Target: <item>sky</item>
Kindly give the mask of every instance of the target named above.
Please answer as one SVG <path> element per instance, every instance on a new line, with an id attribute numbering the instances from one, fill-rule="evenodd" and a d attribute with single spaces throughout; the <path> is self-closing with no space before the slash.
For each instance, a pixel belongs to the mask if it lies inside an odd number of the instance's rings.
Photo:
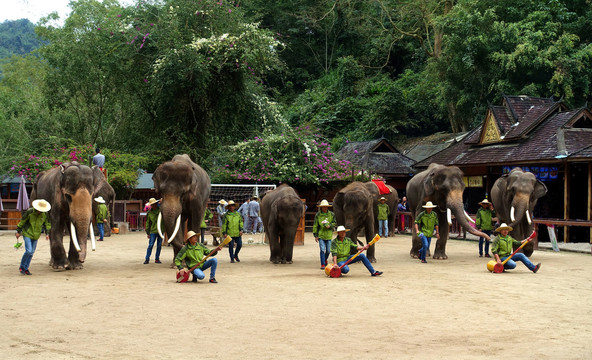
<path id="1" fill-rule="evenodd" d="M 0 0 L 0 22 L 4 22 L 6 20 L 15 20 L 25 18 L 29 19 L 32 23 L 37 23 L 41 17 L 45 16 L 53 11 L 57 11 L 62 21 L 67 17 L 70 11 L 68 5 L 70 0 Z"/>

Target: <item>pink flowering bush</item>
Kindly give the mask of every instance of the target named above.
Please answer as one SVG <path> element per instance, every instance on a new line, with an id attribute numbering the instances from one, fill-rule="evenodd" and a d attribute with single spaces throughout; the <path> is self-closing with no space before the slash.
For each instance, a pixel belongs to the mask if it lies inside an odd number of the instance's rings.
<path id="1" fill-rule="evenodd" d="M 283 134 L 277 134 L 246 140 L 230 147 L 222 160 L 223 165 L 219 165 L 212 177 L 214 181 L 227 182 L 247 181 L 266 182 L 285 182 L 307 184 L 318 184 L 351 179 L 351 165 L 349 161 L 335 159 L 329 143 L 323 140 L 321 136 L 308 127 L 289 129 Z"/>

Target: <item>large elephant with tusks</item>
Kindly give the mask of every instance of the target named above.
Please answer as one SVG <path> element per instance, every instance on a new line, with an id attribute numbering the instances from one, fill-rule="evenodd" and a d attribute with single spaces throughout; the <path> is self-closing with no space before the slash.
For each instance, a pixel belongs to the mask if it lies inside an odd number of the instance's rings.
<path id="1" fill-rule="evenodd" d="M 423 210 L 422 205 L 429 201 L 438 207 L 433 209 L 438 216 L 440 237 L 437 241 L 433 257 L 435 259 L 447 259 L 446 248 L 449 232 L 449 226 L 452 222 L 452 214 L 456 217 L 457 222 L 469 233 L 489 239 L 489 236 L 473 228 L 469 222 L 474 222 L 465 211 L 463 205 L 463 193 L 465 188 L 462 171 L 457 166 L 446 166 L 433 163 L 425 170 L 415 175 L 407 184 L 406 193 L 413 223 L 418 214 Z M 422 244 L 417 234 L 414 226 L 412 226 L 412 245 L 410 256 L 417 258 Z"/>
<path id="2" fill-rule="evenodd" d="M 172 160 L 161 164 L 152 175 L 156 191 L 160 194 L 162 200 L 159 205 L 161 209 L 157 224 L 160 232 L 162 222 L 164 222 L 164 228 L 169 241 L 173 246 L 175 257 L 184 244 L 184 225 L 187 221 L 187 231 L 191 230 L 200 233 L 200 226 L 209 198 L 211 182 L 209 176 L 200 166 L 193 162 L 187 154 L 173 156 Z"/>
<path id="3" fill-rule="evenodd" d="M 260 210 L 265 232 L 269 242 L 270 248 L 270 261 L 274 263 L 291 264 L 292 260 L 294 242 L 298 225 L 304 213 L 304 205 L 295 190 L 288 185 L 284 184 L 276 189 L 265 193 L 262 199 Z"/>
<path id="4" fill-rule="evenodd" d="M 104 180 L 103 174 L 93 172 L 90 167 L 74 161 L 40 173 L 39 174 L 33 188 L 31 199 L 46 199 L 51 205 L 51 210 L 49 216 L 52 227 L 50 231 L 50 248 L 51 256 L 50 265 L 55 269 L 82 269 L 87 253 L 87 235 L 90 233 L 94 248 L 94 232 L 90 231 L 92 220 L 92 203 L 98 184 Z M 67 258 L 63 242 L 63 232 L 68 229 L 70 236 L 70 244 Z"/>

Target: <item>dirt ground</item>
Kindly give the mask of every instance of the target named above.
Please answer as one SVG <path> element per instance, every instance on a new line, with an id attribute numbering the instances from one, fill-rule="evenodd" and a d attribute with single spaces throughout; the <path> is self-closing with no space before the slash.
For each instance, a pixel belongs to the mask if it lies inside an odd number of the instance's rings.
<path id="1" fill-rule="evenodd" d="M 519 357 L 542 359 L 589 359 L 592 352 L 592 260 L 591 255 L 565 252 L 535 251 L 532 260 L 543 264 L 539 273 L 533 274 L 520 263 L 514 271 L 493 275 L 486 270 L 487 259 L 478 257 L 476 242 L 450 240 L 447 247 L 448 261 L 429 260 L 427 265 L 409 257 L 410 237 L 404 235 L 383 239 L 378 243 L 376 268 L 385 272 L 382 277 L 371 277 L 362 264 L 354 264 L 349 274 L 339 279 L 327 278 L 319 268 L 319 250 L 310 233 L 306 234 L 305 245 L 295 247 L 293 265 L 274 265 L 268 262 L 269 250 L 265 245 L 245 244 L 240 254 L 241 263 L 230 264 L 227 249 L 218 255 L 217 285 L 205 282 L 176 284 L 174 270 L 169 268 L 173 248 L 164 246 L 161 258 L 166 263 L 142 265 L 148 239 L 141 233 L 114 235 L 98 245 L 96 252 L 89 253 L 84 270 L 56 272 L 49 267 L 49 243 L 41 239 L 31 265 L 32 276 L 21 276 L 17 269 L 23 250 L 13 250 L 14 237 L 6 233 L 0 239 L 0 358 L 5 359 L 170 359 L 183 357 L 205 359 L 436 359 L 465 359 Z"/>

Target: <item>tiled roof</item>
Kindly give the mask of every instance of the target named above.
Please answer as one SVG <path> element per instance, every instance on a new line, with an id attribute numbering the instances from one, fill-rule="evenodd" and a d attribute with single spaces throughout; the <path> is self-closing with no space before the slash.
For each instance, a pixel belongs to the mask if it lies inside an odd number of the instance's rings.
<path id="1" fill-rule="evenodd" d="M 413 172 L 411 167 L 414 161 L 395 150 L 393 146 L 384 139 L 378 139 L 364 142 L 350 142 L 337 152 L 336 156 L 341 159 L 348 160 L 358 168 L 371 171 L 380 174 L 408 174 Z M 375 149 L 384 149 L 389 148 L 395 152 L 373 151 Z"/>

